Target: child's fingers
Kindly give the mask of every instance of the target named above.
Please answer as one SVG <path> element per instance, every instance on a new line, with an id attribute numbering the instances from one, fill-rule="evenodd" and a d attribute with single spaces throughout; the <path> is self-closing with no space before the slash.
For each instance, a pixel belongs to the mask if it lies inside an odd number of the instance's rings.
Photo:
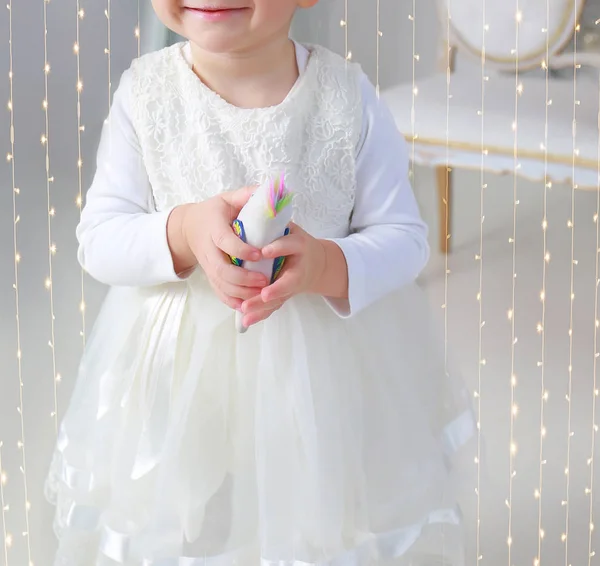
<path id="1" fill-rule="evenodd" d="M 242 209 L 256 190 L 258 188 L 255 186 L 248 186 L 250 187 L 245 187 L 238 190 L 226 192 L 221 195 L 224 201 L 233 208 L 238 211 Z"/>
<path id="2" fill-rule="evenodd" d="M 271 285 L 262 289 L 261 295 L 262 299 L 265 303 L 273 301 L 285 300 L 293 295 L 298 286 L 297 276 L 295 275 L 293 270 L 284 270 L 279 278 Z"/>
<path id="3" fill-rule="evenodd" d="M 260 299 L 260 288 L 254 288 L 230 285 L 219 280 L 210 279 L 211 285 L 221 302 L 233 309 L 241 312 L 244 302 L 253 299 L 258 296 Z"/>
<path id="4" fill-rule="evenodd" d="M 267 304 L 262 298 L 260 292 L 258 295 L 243 302 L 241 309 L 243 313 L 249 313 L 254 311 L 263 309 Z"/>
<path id="5" fill-rule="evenodd" d="M 212 239 L 215 246 L 220 250 L 229 256 L 235 257 L 242 260 L 257 261 L 262 257 L 260 251 L 243 242 L 234 232 L 230 226 L 225 225 L 219 232 L 213 234 Z"/>
<path id="6" fill-rule="evenodd" d="M 260 296 L 261 288 L 256 288 L 232 285 L 222 281 L 217 283 L 217 285 L 223 293 L 231 297 L 238 298 L 243 301 L 251 299 L 257 296 Z"/>
<path id="7" fill-rule="evenodd" d="M 245 327 L 249 327 L 269 318 L 272 314 L 280 309 L 286 301 L 277 301 L 279 302 L 274 302 L 267 305 L 263 303 L 263 308 L 252 311 L 249 313 L 244 315 L 243 319 L 243 323 Z"/>
<path id="8" fill-rule="evenodd" d="M 290 234 L 295 235 L 299 235 L 306 234 L 306 232 L 298 225 L 294 222 L 292 222 L 294 221 L 290 222 L 288 227 L 289 227 Z"/>
<path id="9" fill-rule="evenodd" d="M 262 257 L 269 259 L 274 259 L 278 257 L 294 255 L 302 252 L 304 248 L 304 238 L 300 235 L 291 233 L 287 236 L 285 236 L 276 240 L 262 250 Z"/>
<path id="10" fill-rule="evenodd" d="M 284 300 L 277 300 L 266 303 L 264 301 L 260 300 L 251 303 L 249 301 L 254 301 L 254 297 L 242 303 L 241 311 L 245 314 L 249 315 L 257 313 L 273 311 L 281 307 L 286 301 Z M 249 302 L 252 306 L 247 306 Z"/>
<path id="11" fill-rule="evenodd" d="M 239 286 L 263 288 L 269 284 L 269 280 L 261 273 L 253 272 L 233 264 L 229 261 L 227 257 L 223 256 L 223 263 L 219 265 L 218 272 L 219 277 L 230 284 Z"/>
<path id="12" fill-rule="evenodd" d="M 214 282 L 220 288 L 227 287 L 226 293 L 231 296 L 247 298 L 247 293 L 243 293 L 239 290 L 234 293 L 231 289 L 250 289 L 259 291 L 270 283 L 265 276 L 259 273 L 255 273 L 235 265 L 231 262 L 230 258 L 217 248 L 213 247 L 207 251 L 206 257 L 207 261 L 203 263 L 203 269 L 208 278 Z"/>
<path id="13" fill-rule="evenodd" d="M 226 294 L 220 289 L 215 285 L 213 283 L 212 287 L 220 301 L 227 306 L 232 309 L 237 311 L 241 309 L 243 302 L 241 299 L 230 296 Z"/>

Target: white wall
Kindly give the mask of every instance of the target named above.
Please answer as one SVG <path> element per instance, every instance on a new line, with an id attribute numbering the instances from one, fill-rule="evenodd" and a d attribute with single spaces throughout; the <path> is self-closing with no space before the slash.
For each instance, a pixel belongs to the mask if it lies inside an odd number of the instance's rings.
<path id="1" fill-rule="evenodd" d="M 44 285 L 48 270 L 48 251 L 45 152 L 39 140 L 45 128 L 42 101 L 44 97 L 43 0 L 13 0 L 15 149 L 16 182 L 21 191 L 18 199 L 20 270 L 19 289 L 25 435 L 30 511 L 30 539 L 35 566 L 49 566 L 52 547 L 51 517 L 42 497 L 42 487 L 54 438 L 54 425 L 50 415 L 54 408 L 53 364 L 49 341 L 51 336 L 49 294 Z M 64 414 L 81 352 L 80 281 L 80 271 L 75 258 L 76 247 L 75 232 L 78 216 L 75 200 L 78 191 L 77 172 L 76 62 L 74 53 L 76 14 L 76 0 L 55 0 L 48 4 L 49 100 L 51 174 L 56 178 L 51 190 L 51 201 L 57 212 L 52 228 L 57 251 L 54 261 L 55 347 L 57 370 L 64 378 L 58 397 L 59 414 Z M 0 442 L 4 442 L 2 466 L 10 478 L 3 493 L 9 510 L 6 514 L 6 529 L 15 537 L 8 564 L 28 565 L 24 519 L 25 498 L 21 471 L 21 453 L 16 444 L 20 440 L 19 393 L 15 313 L 12 234 L 13 221 L 11 172 L 5 156 L 9 151 L 8 76 L 8 11 L 3 4 L 0 10 L 0 392 Z M 107 59 L 104 53 L 107 42 L 106 0 L 81 0 L 87 14 L 81 23 L 81 70 L 83 82 L 82 117 L 86 129 L 83 135 L 84 185 L 88 186 L 93 172 L 100 127 L 107 113 L 108 93 Z M 117 85 L 118 77 L 137 51 L 134 29 L 137 18 L 137 2 L 133 0 L 112 0 L 112 65 L 113 87 Z M 104 290 L 88 280 L 86 286 L 90 319 L 95 315 Z M 3 543 L 0 539 L 0 564 L 4 564 Z"/>
<path id="2" fill-rule="evenodd" d="M 407 16 L 412 13 L 412 0 L 380 0 L 380 28 L 383 34 L 380 45 L 380 83 L 382 88 L 403 81 L 412 81 L 413 27 Z M 295 37 L 303 41 L 319 43 L 341 54 L 345 54 L 345 31 L 340 25 L 340 21 L 345 19 L 346 0 L 321 0 L 317 6 L 298 15 L 294 28 Z M 376 49 L 377 37 L 377 0 L 347 0 L 348 12 L 348 47 L 352 54 L 352 59 L 360 63 L 373 82 L 375 82 L 377 63 Z M 437 29 L 435 13 L 435 0 L 417 0 L 416 5 L 416 52 L 420 57 L 415 70 L 417 78 L 431 72 L 435 64 L 437 35 Z"/>

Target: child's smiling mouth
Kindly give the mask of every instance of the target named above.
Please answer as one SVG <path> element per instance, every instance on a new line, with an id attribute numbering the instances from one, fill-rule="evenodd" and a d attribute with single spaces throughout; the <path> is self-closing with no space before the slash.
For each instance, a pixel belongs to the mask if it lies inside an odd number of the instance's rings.
<path id="1" fill-rule="evenodd" d="M 232 7 L 210 6 L 200 7 L 184 6 L 184 10 L 192 15 L 196 15 L 207 21 L 214 21 L 212 22 L 222 21 L 246 12 L 249 9 L 245 7 Z"/>

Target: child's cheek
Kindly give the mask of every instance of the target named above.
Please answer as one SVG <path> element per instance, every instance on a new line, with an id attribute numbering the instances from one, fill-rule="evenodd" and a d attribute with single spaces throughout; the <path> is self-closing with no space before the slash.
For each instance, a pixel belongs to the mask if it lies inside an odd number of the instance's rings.
<path id="1" fill-rule="evenodd" d="M 255 24 L 259 27 L 272 32 L 278 29 L 285 29 L 290 24 L 297 7 L 297 0 L 254 0 L 255 16 Z"/>

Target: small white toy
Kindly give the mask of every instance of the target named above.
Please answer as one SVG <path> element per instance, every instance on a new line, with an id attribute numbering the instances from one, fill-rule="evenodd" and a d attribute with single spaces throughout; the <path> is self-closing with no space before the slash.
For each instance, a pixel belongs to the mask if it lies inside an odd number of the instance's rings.
<path id="1" fill-rule="evenodd" d="M 234 231 L 244 242 L 256 248 L 261 249 L 278 239 L 288 234 L 292 215 L 292 194 L 288 191 L 283 175 L 273 180 L 260 186 L 240 212 L 233 224 Z M 273 283 L 281 272 L 286 258 L 264 259 L 257 262 L 245 261 L 232 257 L 232 262 L 236 265 L 252 271 L 262 273 Z M 247 330 L 242 324 L 243 314 L 236 312 L 236 328 L 241 334 Z"/>

